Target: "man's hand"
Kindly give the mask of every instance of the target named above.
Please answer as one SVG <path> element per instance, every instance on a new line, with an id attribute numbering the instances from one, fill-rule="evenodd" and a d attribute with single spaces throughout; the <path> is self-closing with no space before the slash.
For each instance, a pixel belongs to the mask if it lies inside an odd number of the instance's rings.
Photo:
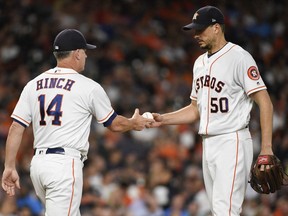
<path id="1" fill-rule="evenodd" d="M 8 169 L 6 167 L 3 173 L 2 180 L 2 187 L 6 193 L 10 196 L 16 195 L 15 194 L 15 188 L 16 186 L 19 190 L 20 189 L 20 185 L 19 176 L 16 170 L 14 169 Z"/>
<path id="2" fill-rule="evenodd" d="M 250 174 L 250 178 L 249 182 L 252 188 L 257 192 L 263 194 L 267 194 L 276 192 L 276 191 L 281 189 L 281 186 L 286 185 L 287 185 L 288 177 L 284 170 L 280 161 L 275 155 L 259 155 L 257 159 L 254 163 L 251 168 Z"/>
<path id="3" fill-rule="evenodd" d="M 160 127 L 162 124 L 163 118 L 161 114 L 157 113 L 152 113 L 153 117 L 155 121 L 145 126 L 148 128 L 153 128 Z"/>
<path id="4" fill-rule="evenodd" d="M 155 121 L 154 119 L 146 118 L 139 114 L 139 110 L 140 109 L 136 108 L 134 113 L 131 119 L 134 122 L 134 126 L 133 130 L 141 131 L 142 130 L 145 128 L 147 128 L 149 125 L 154 123 Z"/>

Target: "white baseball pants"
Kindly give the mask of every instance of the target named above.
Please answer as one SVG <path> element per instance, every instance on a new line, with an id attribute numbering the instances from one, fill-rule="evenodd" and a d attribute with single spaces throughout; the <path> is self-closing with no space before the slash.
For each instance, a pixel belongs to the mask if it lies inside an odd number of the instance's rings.
<path id="1" fill-rule="evenodd" d="M 251 136 L 247 127 L 245 129 L 232 133 L 214 136 L 203 137 L 203 171 L 204 181 L 213 216 L 239 216 L 242 209 L 242 204 L 245 196 L 251 165 L 253 158 L 253 146 Z"/>
<path id="2" fill-rule="evenodd" d="M 57 215 L 66 216 L 80 216 L 80 211 L 79 209 L 82 195 L 83 177 L 83 163 L 80 159 L 80 156 L 76 156 L 56 154 L 45 154 L 45 151 L 38 151 L 32 159 L 30 169 L 30 173 L 31 179 L 37 195 L 41 200 L 44 204 L 46 209 L 45 216 L 53 216 Z"/>

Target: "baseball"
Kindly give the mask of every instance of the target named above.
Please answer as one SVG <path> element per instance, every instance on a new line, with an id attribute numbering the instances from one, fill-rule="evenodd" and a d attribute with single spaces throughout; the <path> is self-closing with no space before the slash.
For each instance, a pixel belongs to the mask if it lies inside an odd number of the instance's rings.
<path id="1" fill-rule="evenodd" d="M 142 115 L 144 118 L 153 119 L 153 116 L 151 112 L 144 112 Z"/>

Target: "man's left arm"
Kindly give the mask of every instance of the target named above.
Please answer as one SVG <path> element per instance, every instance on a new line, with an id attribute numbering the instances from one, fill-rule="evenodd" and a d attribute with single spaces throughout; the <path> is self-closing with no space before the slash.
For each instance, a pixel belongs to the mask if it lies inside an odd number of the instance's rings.
<path id="1" fill-rule="evenodd" d="M 251 98 L 256 102 L 259 107 L 260 111 L 260 121 L 262 142 L 261 147 L 261 151 L 258 157 L 254 163 L 251 168 L 250 174 L 250 178 L 249 182 L 252 188 L 257 192 L 262 194 L 266 194 L 273 193 L 279 190 L 281 190 L 281 186 L 288 185 L 288 177 L 282 165 L 280 160 L 273 154 L 272 145 L 272 130 L 273 110 L 273 106 L 267 91 L 265 90 L 261 90 L 252 94 L 251 93 Z"/>
<path id="2" fill-rule="evenodd" d="M 268 90 L 261 90 L 259 91 L 251 94 L 250 96 L 255 102 L 258 106 L 260 111 L 260 116 L 261 136 L 262 142 L 260 155 L 273 155 L 272 144 L 272 133 L 273 109 L 273 105 L 270 99 L 270 97 L 267 91 Z"/>

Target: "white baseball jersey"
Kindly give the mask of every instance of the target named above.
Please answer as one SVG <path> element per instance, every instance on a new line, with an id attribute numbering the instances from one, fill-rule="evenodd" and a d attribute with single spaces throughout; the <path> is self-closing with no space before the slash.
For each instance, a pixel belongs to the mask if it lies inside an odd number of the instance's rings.
<path id="1" fill-rule="evenodd" d="M 220 50 L 209 57 L 207 52 L 197 58 L 194 65 L 193 72 L 193 85 L 190 98 L 197 101 L 200 116 L 199 135 L 215 135 L 234 132 L 244 128 L 248 125 L 250 117 L 250 113 L 253 103 L 252 99 L 248 97 L 251 94 L 258 91 L 266 89 L 266 87 L 260 75 L 255 61 L 249 53 L 239 46 L 229 42 Z"/>
<path id="2" fill-rule="evenodd" d="M 111 106 L 110 100 L 102 87 L 94 81 L 71 69 L 56 67 L 41 74 L 29 82 L 22 91 L 20 98 L 11 117 L 23 125 L 28 126 L 32 122 L 34 137 L 34 148 L 63 147 L 71 148 L 79 150 L 83 153 L 87 153 L 89 147 L 88 138 L 90 131 L 90 126 L 93 115 L 99 123 L 106 123 L 114 119 L 116 114 Z"/>

